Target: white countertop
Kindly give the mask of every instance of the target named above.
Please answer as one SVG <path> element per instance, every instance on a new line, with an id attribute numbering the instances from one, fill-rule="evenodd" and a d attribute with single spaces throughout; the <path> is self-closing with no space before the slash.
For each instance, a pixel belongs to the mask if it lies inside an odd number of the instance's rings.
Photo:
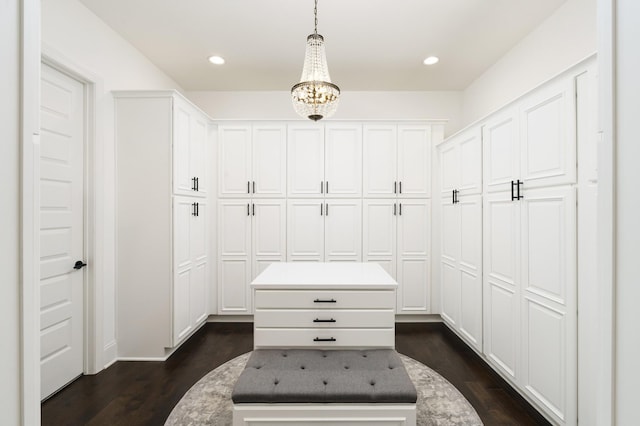
<path id="1" fill-rule="evenodd" d="M 397 287 L 397 283 L 378 263 L 334 262 L 321 263 L 317 262 L 275 262 L 270 265 L 252 281 L 251 286 L 255 288 L 283 288 L 302 287 L 311 289 L 326 288 L 350 288 L 393 289 Z"/>

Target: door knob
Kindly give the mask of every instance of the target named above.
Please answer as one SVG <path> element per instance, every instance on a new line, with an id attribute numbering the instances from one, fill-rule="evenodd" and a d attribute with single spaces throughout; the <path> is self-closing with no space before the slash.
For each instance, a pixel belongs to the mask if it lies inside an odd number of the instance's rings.
<path id="1" fill-rule="evenodd" d="M 78 270 L 83 268 L 84 267 L 88 265 L 82 261 L 78 260 L 75 264 L 73 268 L 74 269 Z"/>

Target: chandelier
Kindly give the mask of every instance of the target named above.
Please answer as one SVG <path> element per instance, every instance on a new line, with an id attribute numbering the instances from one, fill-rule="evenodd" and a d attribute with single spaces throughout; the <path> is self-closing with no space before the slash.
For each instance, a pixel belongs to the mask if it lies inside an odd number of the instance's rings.
<path id="1" fill-rule="evenodd" d="M 307 37 L 307 41 L 304 65 L 300 82 L 291 88 L 292 102 L 297 114 L 315 121 L 329 117 L 335 113 L 338 105 L 340 91 L 339 87 L 331 82 L 327 64 L 323 36 L 317 33 L 317 6 L 318 0 L 315 0 L 314 15 L 315 20 L 314 33 Z"/>

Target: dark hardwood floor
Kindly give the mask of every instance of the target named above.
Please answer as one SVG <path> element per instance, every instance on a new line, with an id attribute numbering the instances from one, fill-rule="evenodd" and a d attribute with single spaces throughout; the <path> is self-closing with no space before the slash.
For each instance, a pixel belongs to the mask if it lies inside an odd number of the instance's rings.
<path id="1" fill-rule="evenodd" d="M 200 330 L 165 362 L 118 362 L 106 370 L 94 376 L 83 376 L 42 404 L 42 425 L 127 425 L 163 425 L 170 412 L 187 390 L 208 372 L 227 361 L 252 349 L 252 323 L 208 323 Z M 396 343 L 398 352 L 409 356 L 432 368 L 456 386 L 475 408 L 485 425 L 543 425 L 548 424 L 531 406 L 512 389 L 454 334 L 441 323 L 423 324 L 397 324 Z"/>

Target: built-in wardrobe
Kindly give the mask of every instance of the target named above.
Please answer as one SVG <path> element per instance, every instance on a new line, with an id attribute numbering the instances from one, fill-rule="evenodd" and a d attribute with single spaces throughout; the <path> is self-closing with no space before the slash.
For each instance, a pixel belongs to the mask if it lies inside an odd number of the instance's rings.
<path id="1" fill-rule="evenodd" d="M 583 131 L 589 128 L 597 115 L 592 97 L 595 80 L 595 60 L 587 60 L 547 82 L 492 114 L 450 137 L 438 146 L 439 222 L 434 224 L 439 230 L 439 259 L 438 270 L 441 299 L 441 315 L 446 325 L 454 331 L 503 377 L 554 423 L 573 425 L 577 423 L 578 333 L 578 208 L 578 150 L 595 150 L 594 135 Z"/>

